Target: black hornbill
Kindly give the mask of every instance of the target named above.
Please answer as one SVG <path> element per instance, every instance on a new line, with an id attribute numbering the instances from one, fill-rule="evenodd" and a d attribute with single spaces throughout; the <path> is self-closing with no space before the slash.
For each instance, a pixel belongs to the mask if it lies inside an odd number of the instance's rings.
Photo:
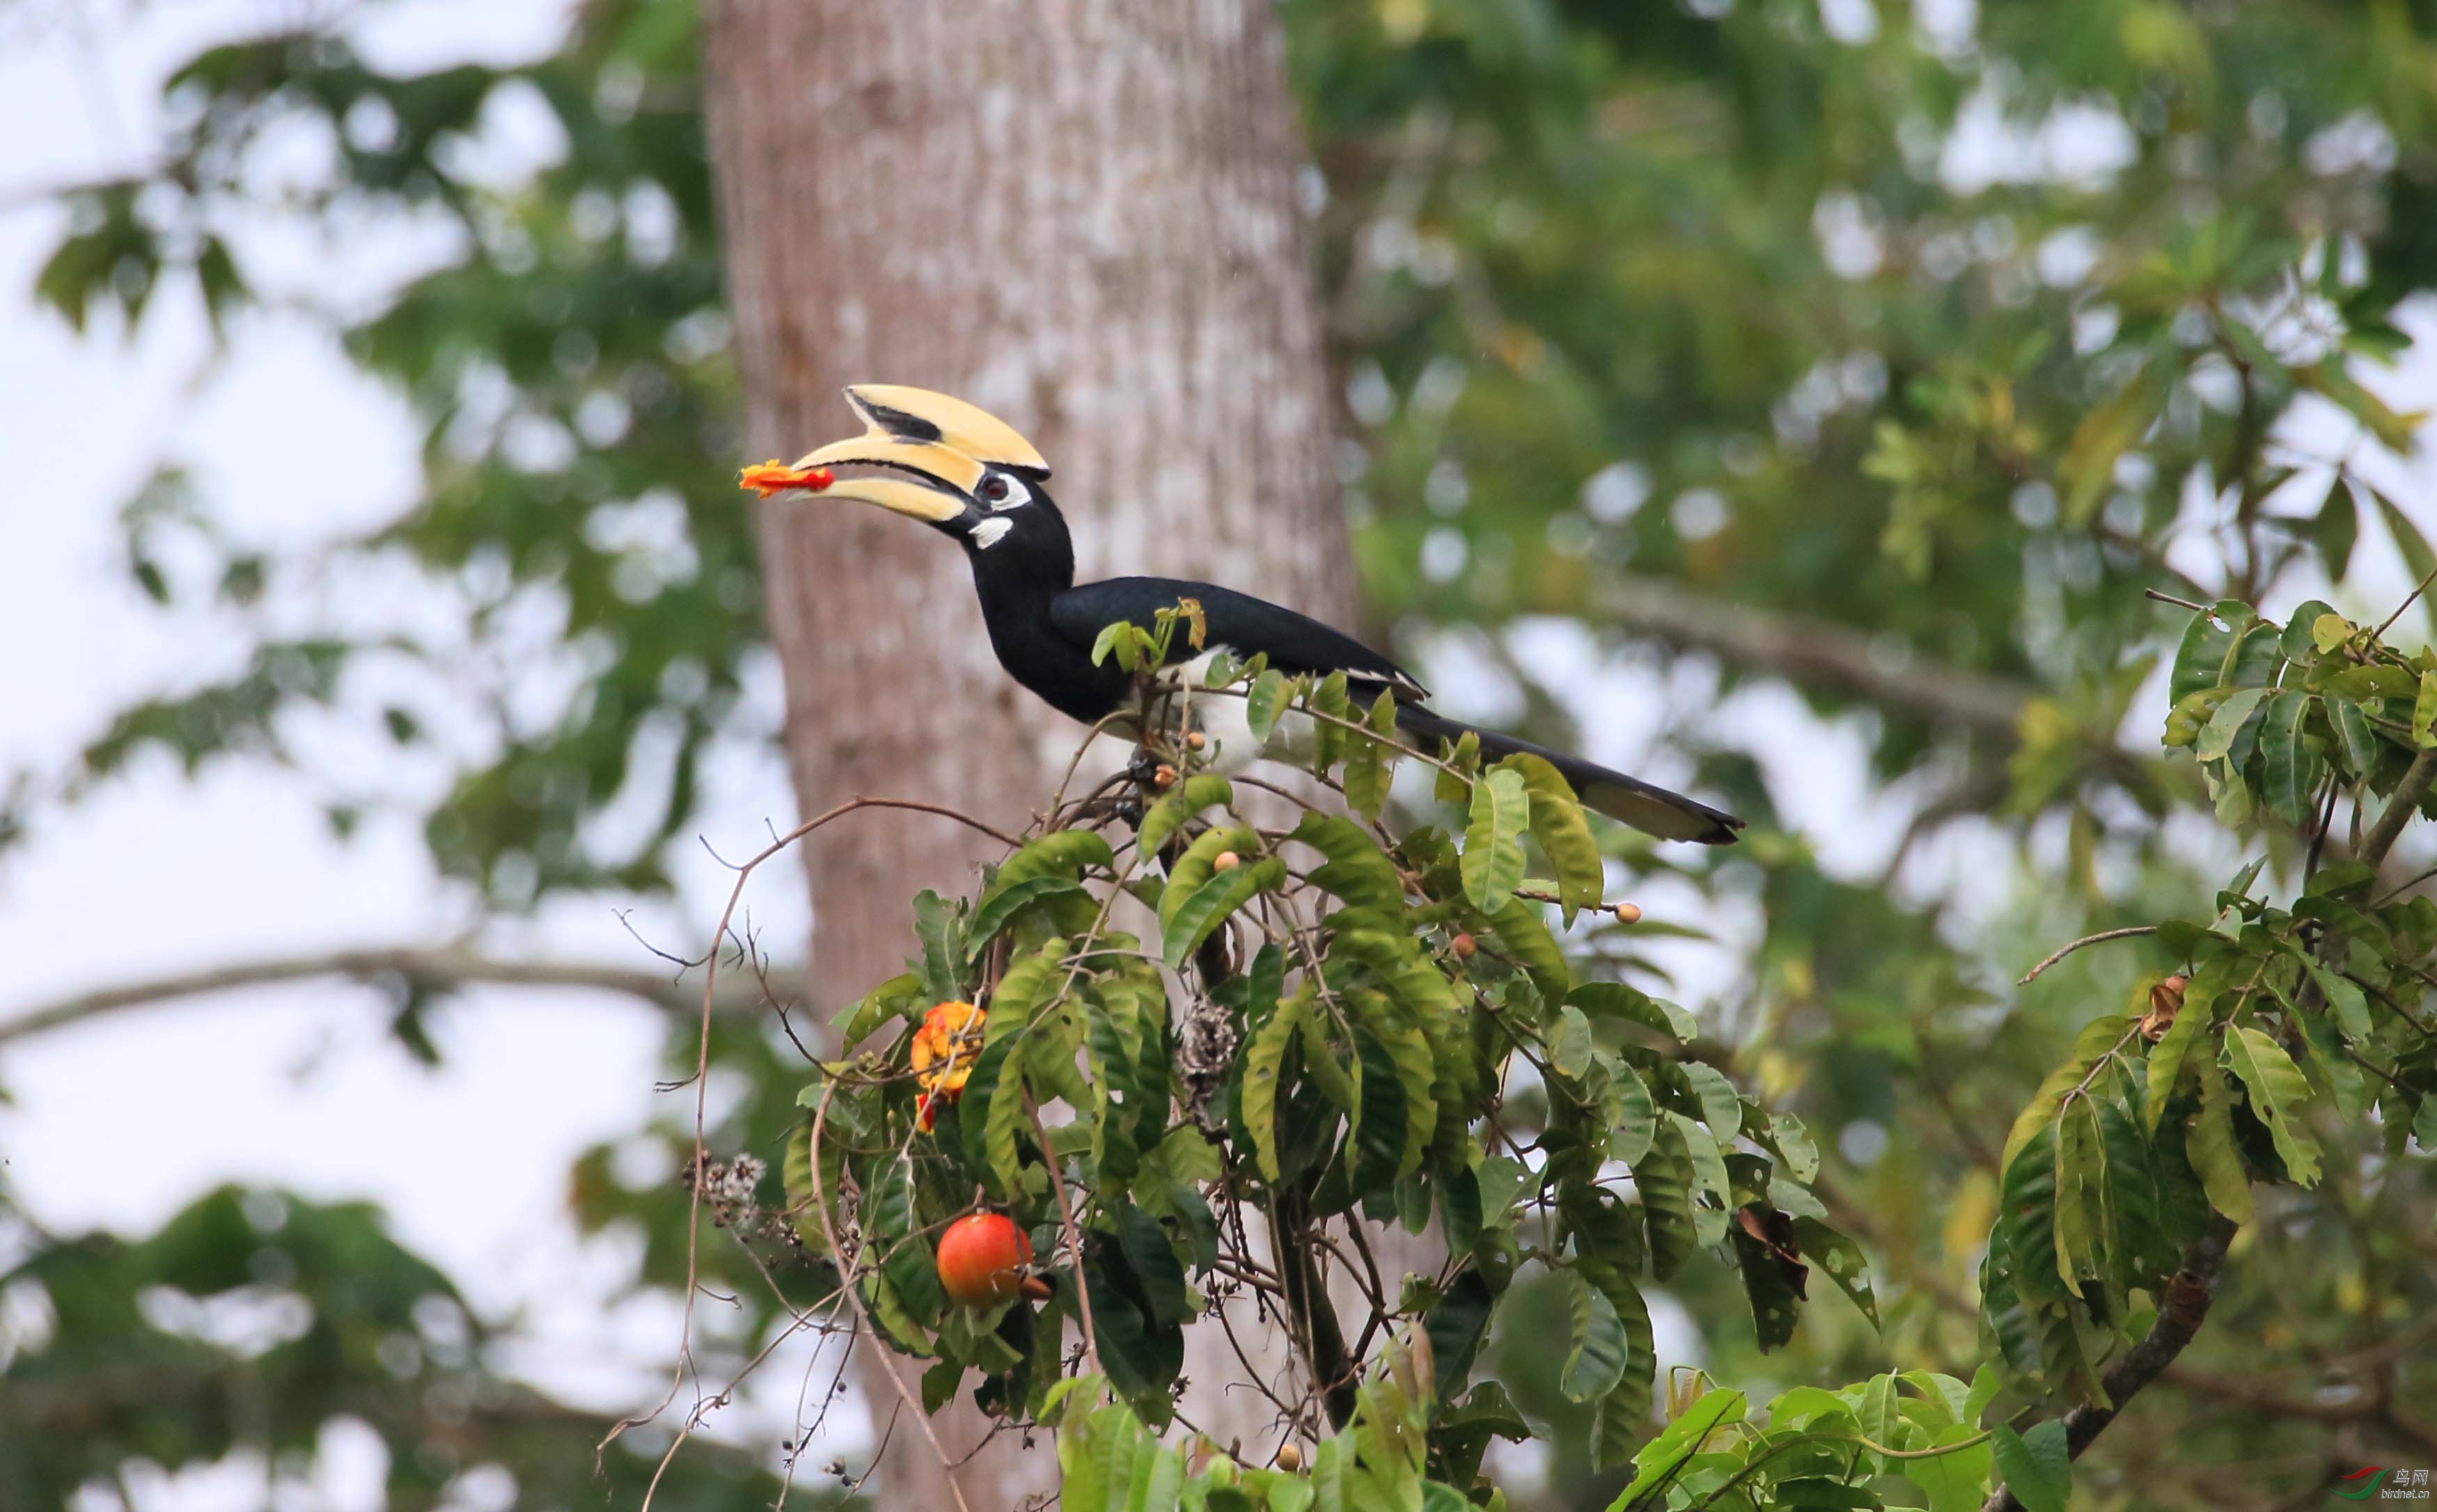
<path id="1" fill-rule="evenodd" d="M 1186 580 L 1131 576 L 1078 585 L 1069 529 L 1043 486 L 1051 471 L 1034 447 L 1007 425 L 970 404 L 939 393 L 903 386 L 858 385 L 845 394 L 868 428 L 860 437 L 821 447 L 789 466 L 746 468 L 744 483 L 765 494 L 808 488 L 877 506 L 926 522 L 963 544 L 994 652 L 1009 675 L 1059 710 L 1090 725 L 1130 706 L 1133 679 L 1112 659 L 1096 666 L 1091 653 L 1104 627 L 1125 620 L 1148 628 L 1158 611 L 1198 600 L 1208 627 L 1202 657 L 1223 650 L 1241 659 L 1265 652 L 1269 665 L 1289 674 L 1343 672 L 1359 705 L 1369 705 L 1384 687 L 1395 695 L 1396 727 L 1427 751 L 1472 732 L 1488 757 L 1526 752 L 1549 759 L 1587 808 L 1663 839 L 1730 844 L 1743 821 L 1687 797 L 1573 756 L 1446 718 L 1421 706 L 1428 690 L 1388 658 L 1318 620 L 1223 586 Z M 1311 737 L 1310 720 L 1292 713 L 1255 749 L 1238 698 L 1194 701 L 1213 769 L 1234 773 L 1264 755 L 1291 760 Z M 830 468 L 872 466 L 897 475 L 834 478 Z"/>

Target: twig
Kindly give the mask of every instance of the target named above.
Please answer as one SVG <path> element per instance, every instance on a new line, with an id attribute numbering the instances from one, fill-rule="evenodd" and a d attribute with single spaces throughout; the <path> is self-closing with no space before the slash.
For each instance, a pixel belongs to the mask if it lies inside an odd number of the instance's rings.
<path id="1" fill-rule="evenodd" d="M 2423 577 L 2410 593 L 2376 629 L 2372 638 L 2382 640 L 2385 633 L 2429 587 L 2432 582 L 2437 582 L 2437 567 L 2433 567 L 2430 573 Z"/>
<path id="2" fill-rule="evenodd" d="M 707 1158 L 705 1137 L 712 1007 L 719 978 L 717 943 L 729 938 L 737 908 L 755 870 L 797 842 L 837 820 L 867 808 L 886 808 L 928 813 L 956 821 L 1016 848 L 1022 842 L 953 808 L 924 801 L 858 796 L 799 824 L 738 866 L 732 887 L 713 934 L 714 947 L 706 960 L 696 1066 L 693 1078 L 696 1091 L 693 1157 L 697 1173 Z M 596 1466 L 608 1446 L 629 1429 L 654 1419 L 673 1402 L 683 1382 L 691 1353 L 699 1265 L 699 1228 L 703 1183 L 697 1180 L 690 1188 L 685 1298 L 675 1370 L 667 1395 L 646 1413 L 622 1419 L 596 1444 Z M 868 1328 L 859 1295 L 850 1286 L 848 1297 Z M 921 1415 L 922 1429 L 939 1450 L 926 1415 Z M 830 1088 L 825 1087 L 821 1112 L 825 1114 Z M 821 1209 L 825 1230 L 829 1225 L 825 1204 Z M 815 1161 L 815 1194 L 819 1191 L 817 1165 Z M 838 1249 L 832 1235 L 830 1247 L 834 1255 Z"/>
<path id="3" fill-rule="evenodd" d="M 1026 1098 L 1026 1112 L 1032 1122 L 1059 1210 L 1062 1232 L 1073 1269 L 1079 1318 L 1087 1355 L 1093 1373 L 1099 1374 L 1102 1369 L 1096 1345 L 1096 1334 L 1084 1271 L 1079 1233 L 1057 1157 L 1027 1091 Z"/>
<path id="4" fill-rule="evenodd" d="M 2018 985 L 2026 985 L 2045 971 L 2071 954 L 2087 947 L 2114 940 L 2157 933 L 2157 926 L 2137 926 L 2104 931 L 2077 939 L 2059 948 L 2034 966 L 2018 981 Z"/>
<path id="5" fill-rule="evenodd" d="M 2363 843 L 2358 858 L 2374 871 L 2380 866 L 2433 782 L 2437 780 L 2437 750 L 2425 750 L 2419 753 L 2397 785 L 2388 804 Z"/>
<path id="6" fill-rule="evenodd" d="M 2167 594 L 2153 588 L 2144 588 L 2145 598 L 2204 614 L 2213 613 L 2213 606 L 2197 602 Z"/>
<path id="7" fill-rule="evenodd" d="M 673 1011 L 695 1007 L 700 998 L 673 976 L 593 963 L 510 960 L 452 947 L 392 946 L 260 959 L 96 989 L 0 1018 L 0 1045 L 108 1015 L 245 988 L 336 977 L 367 980 L 394 977 L 443 987 L 483 984 L 591 989 L 621 994 Z M 761 993 L 741 983 L 723 987 L 713 999 L 716 1012 L 747 1011 L 761 1004 Z"/>

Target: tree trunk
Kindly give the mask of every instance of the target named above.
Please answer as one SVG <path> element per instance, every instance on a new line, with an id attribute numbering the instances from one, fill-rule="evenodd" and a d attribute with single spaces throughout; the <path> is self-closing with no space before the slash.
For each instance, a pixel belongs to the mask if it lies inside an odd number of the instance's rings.
<path id="1" fill-rule="evenodd" d="M 1230 582 L 1341 621 L 1351 614 L 1350 570 L 1331 480 L 1326 378 L 1295 182 L 1301 148 L 1284 77 L 1282 29 L 1265 0 L 714 0 L 708 7 L 709 113 L 751 432 L 751 458 L 789 457 L 856 428 L 836 391 L 852 380 L 916 384 L 970 398 L 1026 433 L 1056 469 L 1050 487 L 1075 528 L 1083 578 L 1147 570 Z M 1016 826 L 1045 798 L 1081 733 L 1017 690 L 991 659 L 961 552 L 928 530 L 873 510 L 813 500 L 766 505 L 761 524 L 770 626 L 786 682 L 786 739 L 799 803 L 808 814 L 857 794 L 917 795 Z M 860 816 L 804 848 L 814 908 L 813 993 L 833 1003 L 898 969 L 910 939 L 907 901 L 920 887 L 964 888 L 980 851 L 969 831 L 916 815 Z M 1050 1483 L 1053 1458 L 1001 1441 L 957 1473 L 976 1508 L 1010 1506 Z M 948 1506 L 945 1477 L 920 1435 L 902 1424 L 871 1491 L 890 1505 Z M 979 1416 L 955 1408 L 938 1420 L 952 1454 L 984 1436 Z M 885 1421 L 890 1393 L 874 1376 L 866 1394 Z"/>

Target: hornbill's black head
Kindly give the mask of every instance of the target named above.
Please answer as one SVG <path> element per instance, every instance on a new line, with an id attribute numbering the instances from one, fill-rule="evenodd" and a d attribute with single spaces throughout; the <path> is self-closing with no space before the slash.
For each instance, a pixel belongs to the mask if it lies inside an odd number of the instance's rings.
<path id="1" fill-rule="evenodd" d="M 1024 565 L 1029 574 L 1061 575 L 1071 582 L 1072 551 L 1064 524 L 1043 486 L 1050 470 L 1036 449 L 1010 426 L 971 404 L 935 391 L 896 385 L 855 385 L 845 390 L 847 399 L 867 425 L 865 435 L 821 447 L 796 461 L 794 472 L 862 465 L 904 475 L 841 478 L 824 491 L 831 497 L 862 501 L 923 521 L 961 541 L 977 567 Z"/>

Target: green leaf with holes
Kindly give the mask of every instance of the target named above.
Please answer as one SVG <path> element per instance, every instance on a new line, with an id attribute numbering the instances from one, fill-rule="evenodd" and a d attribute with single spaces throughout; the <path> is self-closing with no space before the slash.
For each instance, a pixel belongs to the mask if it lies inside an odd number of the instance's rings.
<path id="1" fill-rule="evenodd" d="M 1881 1325 L 1865 1254 L 1854 1241 L 1821 1220 L 1798 1215 L 1793 1220 L 1797 1249 L 1827 1275 L 1830 1279 L 1869 1320 L 1874 1328 Z"/>

